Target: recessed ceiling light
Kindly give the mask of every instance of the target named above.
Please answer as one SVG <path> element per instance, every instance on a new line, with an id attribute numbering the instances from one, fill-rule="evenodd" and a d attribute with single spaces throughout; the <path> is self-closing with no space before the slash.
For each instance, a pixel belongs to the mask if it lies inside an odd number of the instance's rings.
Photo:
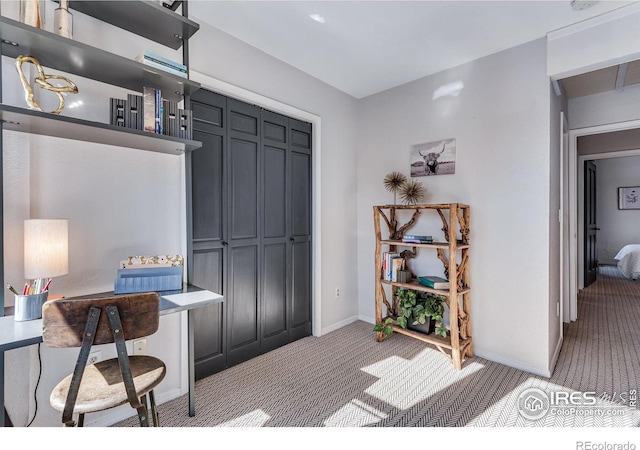
<path id="1" fill-rule="evenodd" d="M 599 2 L 596 0 L 591 1 L 589 0 L 571 0 L 571 8 L 577 11 L 584 10 L 590 8 Z"/>
<path id="2" fill-rule="evenodd" d="M 310 14 L 309 17 L 315 21 L 319 23 L 325 23 L 325 18 L 322 16 L 318 14 Z"/>

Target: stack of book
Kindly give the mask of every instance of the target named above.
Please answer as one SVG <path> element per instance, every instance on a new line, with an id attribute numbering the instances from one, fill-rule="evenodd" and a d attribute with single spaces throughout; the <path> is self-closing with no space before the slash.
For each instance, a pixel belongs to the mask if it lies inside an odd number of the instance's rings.
<path id="1" fill-rule="evenodd" d="M 134 59 L 143 64 L 172 74 L 184 78 L 188 78 L 186 65 L 179 63 L 147 51 L 143 52 Z"/>
<path id="2" fill-rule="evenodd" d="M 418 276 L 418 282 L 423 285 L 433 289 L 449 289 L 450 284 L 448 280 L 444 278 L 436 276 Z"/>
<path id="3" fill-rule="evenodd" d="M 182 288 L 183 278 L 183 260 L 181 255 L 162 255 L 158 256 L 133 256 L 120 263 L 120 267 L 117 271 L 117 277 L 114 283 L 114 290 L 115 294 L 135 293 L 142 292 L 178 290 Z"/>
<path id="4" fill-rule="evenodd" d="M 405 235 L 402 239 L 403 244 L 404 243 L 417 243 L 428 244 L 433 243 L 433 239 L 432 236 L 428 235 Z"/>
<path id="5" fill-rule="evenodd" d="M 398 282 L 398 272 L 404 270 L 405 270 L 405 260 L 401 257 L 399 253 L 393 252 L 384 252 L 383 257 L 383 280 L 388 281 L 394 282 Z"/>
<path id="6" fill-rule="evenodd" d="M 163 99 L 159 89 L 143 87 L 143 95 L 128 94 L 126 100 L 114 98 L 110 99 L 111 108 L 110 115 L 110 123 L 113 125 L 186 139 L 192 139 L 193 133 L 193 126 L 192 111 L 179 108 L 178 102 Z"/>

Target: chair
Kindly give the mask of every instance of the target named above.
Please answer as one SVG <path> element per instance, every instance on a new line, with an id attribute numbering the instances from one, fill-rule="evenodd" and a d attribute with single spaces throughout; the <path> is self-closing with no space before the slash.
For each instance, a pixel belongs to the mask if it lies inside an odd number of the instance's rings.
<path id="1" fill-rule="evenodd" d="M 78 426 L 83 426 L 85 414 L 104 410 L 128 403 L 136 409 L 141 426 L 149 426 L 147 393 L 151 404 L 151 415 L 154 426 L 160 426 L 153 390 L 163 379 L 166 373 L 166 365 L 159 359 L 151 356 L 139 355 L 128 356 L 124 340 L 143 338 L 156 332 L 159 325 L 159 297 L 157 293 L 142 293 L 94 299 L 60 299 L 48 301 L 44 304 L 42 313 L 43 341 L 47 347 L 57 348 L 80 347 L 74 371 L 56 386 L 50 396 L 50 403 L 53 408 L 63 413 L 62 420 L 64 426 L 75 426 L 72 414 L 78 414 Z M 118 357 L 87 365 L 92 345 L 115 343 Z"/>

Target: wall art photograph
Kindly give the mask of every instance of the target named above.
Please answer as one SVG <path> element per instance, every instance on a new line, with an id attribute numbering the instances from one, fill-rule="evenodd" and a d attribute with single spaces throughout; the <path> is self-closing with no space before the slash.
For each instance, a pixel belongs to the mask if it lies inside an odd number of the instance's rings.
<path id="1" fill-rule="evenodd" d="M 639 185 L 634 187 L 621 187 L 618 189 L 619 199 L 619 209 L 640 209 L 640 189 Z"/>
<path id="2" fill-rule="evenodd" d="M 413 145 L 411 152 L 411 165 L 410 172 L 412 177 L 452 174 L 455 174 L 456 139 L 448 139 L 437 141 Z"/>

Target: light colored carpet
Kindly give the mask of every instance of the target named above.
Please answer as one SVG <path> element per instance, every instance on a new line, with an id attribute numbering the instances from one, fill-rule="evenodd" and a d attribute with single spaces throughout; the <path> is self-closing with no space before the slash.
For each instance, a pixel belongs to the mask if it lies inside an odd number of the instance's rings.
<path id="1" fill-rule="evenodd" d="M 321 337 L 308 337 L 196 382 L 196 417 L 187 417 L 187 395 L 158 406 L 162 427 L 513 427 L 627 427 L 640 425 L 640 409 L 619 398 L 640 386 L 640 331 L 640 283 L 624 279 L 614 267 L 602 267 L 598 281 L 579 295 L 579 320 L 565 326 L 565 341 L 555 370 L 550 380 L 477 357 L 467 360 L 461 371 L 455 371 L 447 358 L 434 347 L 396 333 L 382 343 L 376 343 L 371 324 L 359 321 Z M 581 406 L 573 413 L 567 408 L 560 408 L 556 414 L 549 413 L 534 421 L 521 413 L 520 393 L 528 388 L 537 388 L 549 395 L 555 392 L 594 393 L 610 398 L 598 399 L 597 405 Z M 137 426 L 137 418 L 133 417 L 115 426 Z"/>

